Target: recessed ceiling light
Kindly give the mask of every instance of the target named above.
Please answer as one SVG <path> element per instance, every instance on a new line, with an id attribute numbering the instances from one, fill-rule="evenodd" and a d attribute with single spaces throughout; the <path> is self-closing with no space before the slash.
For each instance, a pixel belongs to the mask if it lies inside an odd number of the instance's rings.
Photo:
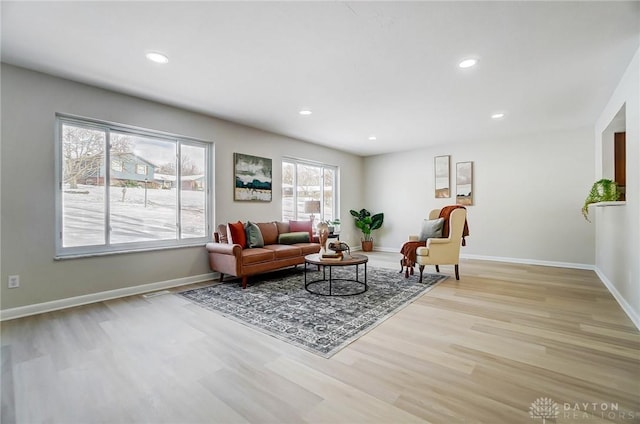
<path id="1" fill-rule="evenodd" d="M 496 120 L 501 119 L 505 116 L 505 114 L 501 112 L 499 113 L 495 113 L 491 115 L 491 118 Z"/>
<path id="2" fill-rule="evenodd" d="M 303 109 L 304 110 L 300 110 L 299 113 L 301 115 L 305 115 L 305 116 L 313 114 L 311 110 Z"/>
<path id="3" fill-rule="evenodd" d="M 469 58 L 470 59 L 466 59 L 460 62 L 458 66 L 461 68 L 468 68 L 472 67 L 476 65 L 478 61 L 477 59 Z"/>
<path id="4" fill-rule="evenodd" d="M 372 141 L 378 140 L 377 139 L 377 137 L 373 135 L 371 136 L 369 136 L 368 139 Z"/>
<path id="5" fill-rule="evenodd" d="M 162 64 L 166 64 L 169 60 L 167 56 L 161 53 L 157 52 L 150 52 L 146 53 L 146 58 L 151 61 Z"/>

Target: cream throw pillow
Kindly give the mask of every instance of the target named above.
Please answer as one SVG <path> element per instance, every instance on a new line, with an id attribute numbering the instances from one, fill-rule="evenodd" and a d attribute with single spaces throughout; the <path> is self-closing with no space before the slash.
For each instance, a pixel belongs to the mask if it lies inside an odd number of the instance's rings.
<path id="1" fill-rule="evenodd" d="M 442 233 L 444 221 L 444 218 L 437 218 L 439 219 L 431 220 L 425 219 L 422 224 L 422 226 L 419 237 L 419 241 L 425 241 L 430 238 L 442 238 Z"/>

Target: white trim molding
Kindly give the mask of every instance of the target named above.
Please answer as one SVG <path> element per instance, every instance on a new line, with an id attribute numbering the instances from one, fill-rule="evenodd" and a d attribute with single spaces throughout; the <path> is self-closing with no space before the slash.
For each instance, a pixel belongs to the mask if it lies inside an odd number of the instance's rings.
<path id="1" fill-rule="evenodd" d="M 523 264 L 556 267 L 578 269 L 594 270 L 594 265 L 568 262 L 546 261 L 531 259 L 526 259 L 507 257 L 502 257 L 468 254 L 460 254 L 460 258 L 465 259 L 470 259 L 488 261 Z M 393 253 L 397 253 L 401 259 L 400 248 L 391 248 L 381 247 L 379 248 L 374 248 L 374 251 Z"/>
<path id="2" fill-rule="evenodd" d="M 634 324 L 639 331 L 640 329 L 640 316 L 629 304 L 619 292 L 614 285 L 605 275 L 599 268 L 595 267 L 594 270 L 600 279 L 624 311 Z"/>
<path id="3" fill-rule="evenodd" d="M 59 310 L 103 301 L 135 295 L 186 285 L 213 280 L 220 275 L 217 273 L 209 273 L 199 275 L 152 283 L 102 292 L 57 300 L 8 309 L 0 311 L 0 321 L 3 321 Z"/>
<path id="4" fill-rule="evenodd" d="M 462 254 L 459 256 L 463 259 L 472 259 L 488 261 L 492 261 L 510 263 L 555 267 L 577 269 L 594 270 L 594 265 L 568 262 L 548 261 L 532 259 L 527 259 L 507 257 L 502 257 L 466 254 Z"/>

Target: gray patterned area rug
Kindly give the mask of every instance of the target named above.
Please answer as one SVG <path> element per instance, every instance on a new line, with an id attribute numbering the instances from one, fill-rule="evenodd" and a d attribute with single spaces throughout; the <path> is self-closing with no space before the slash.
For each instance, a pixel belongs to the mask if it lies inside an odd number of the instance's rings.
<path id="1" fill-rule="evenodd" d="M 446 279 L 446 275 L 424 274 L 423 283 L 418 283 L 418 275 L 405 279 L 403 274 L 393 270 L 368 266 L 367 272 L 368 290 L 362 294 L 351 296 L 324 296 L 310 293 L 304 289 L 304 277 L 302 268 L 291 268 L 251 278 L 249 286 L 244 291 L 237 280 L 185 291 L 179 294 L 199 305 L 265 333 L 324 357 L 328 358 L 394 314 L 438 283 Z M 354 267 L 333 270 L 333 277 L 353 278 Z M 309 271 L 307 277 L 312 280 L 320 277 L 320 271 Z M 334 293 L 354 288 L 342 287 L 339 281 L 333 288 Z"/>

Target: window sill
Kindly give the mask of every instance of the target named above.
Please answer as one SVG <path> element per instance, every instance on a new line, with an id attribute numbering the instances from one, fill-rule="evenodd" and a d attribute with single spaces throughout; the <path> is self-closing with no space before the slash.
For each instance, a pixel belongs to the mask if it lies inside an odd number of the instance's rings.
<path id="1" fill-rule="evenodd" d="M 133 249 L 119 250 L 95 252 L 64 254 L 59 254 L 52 258 L 56 261 L 60 261 L 72 259 L 76 259 L 96 257 L 110 256 L 124 254 L 131 254 L 160 251 L 174 249 L 191 248 L 198 247 L 202 247 L 207 243 L 199 241 L 199 242 L 177 245 L 163 246 Z"/>
<path id="2" fill-rule="evenodd" d="M 606 201 L 604 202 L 599 202 L 590 204 L 590 206 L 598 207 L 617 206 L 622 206 L 626 205 L 626 201 Z"/>

